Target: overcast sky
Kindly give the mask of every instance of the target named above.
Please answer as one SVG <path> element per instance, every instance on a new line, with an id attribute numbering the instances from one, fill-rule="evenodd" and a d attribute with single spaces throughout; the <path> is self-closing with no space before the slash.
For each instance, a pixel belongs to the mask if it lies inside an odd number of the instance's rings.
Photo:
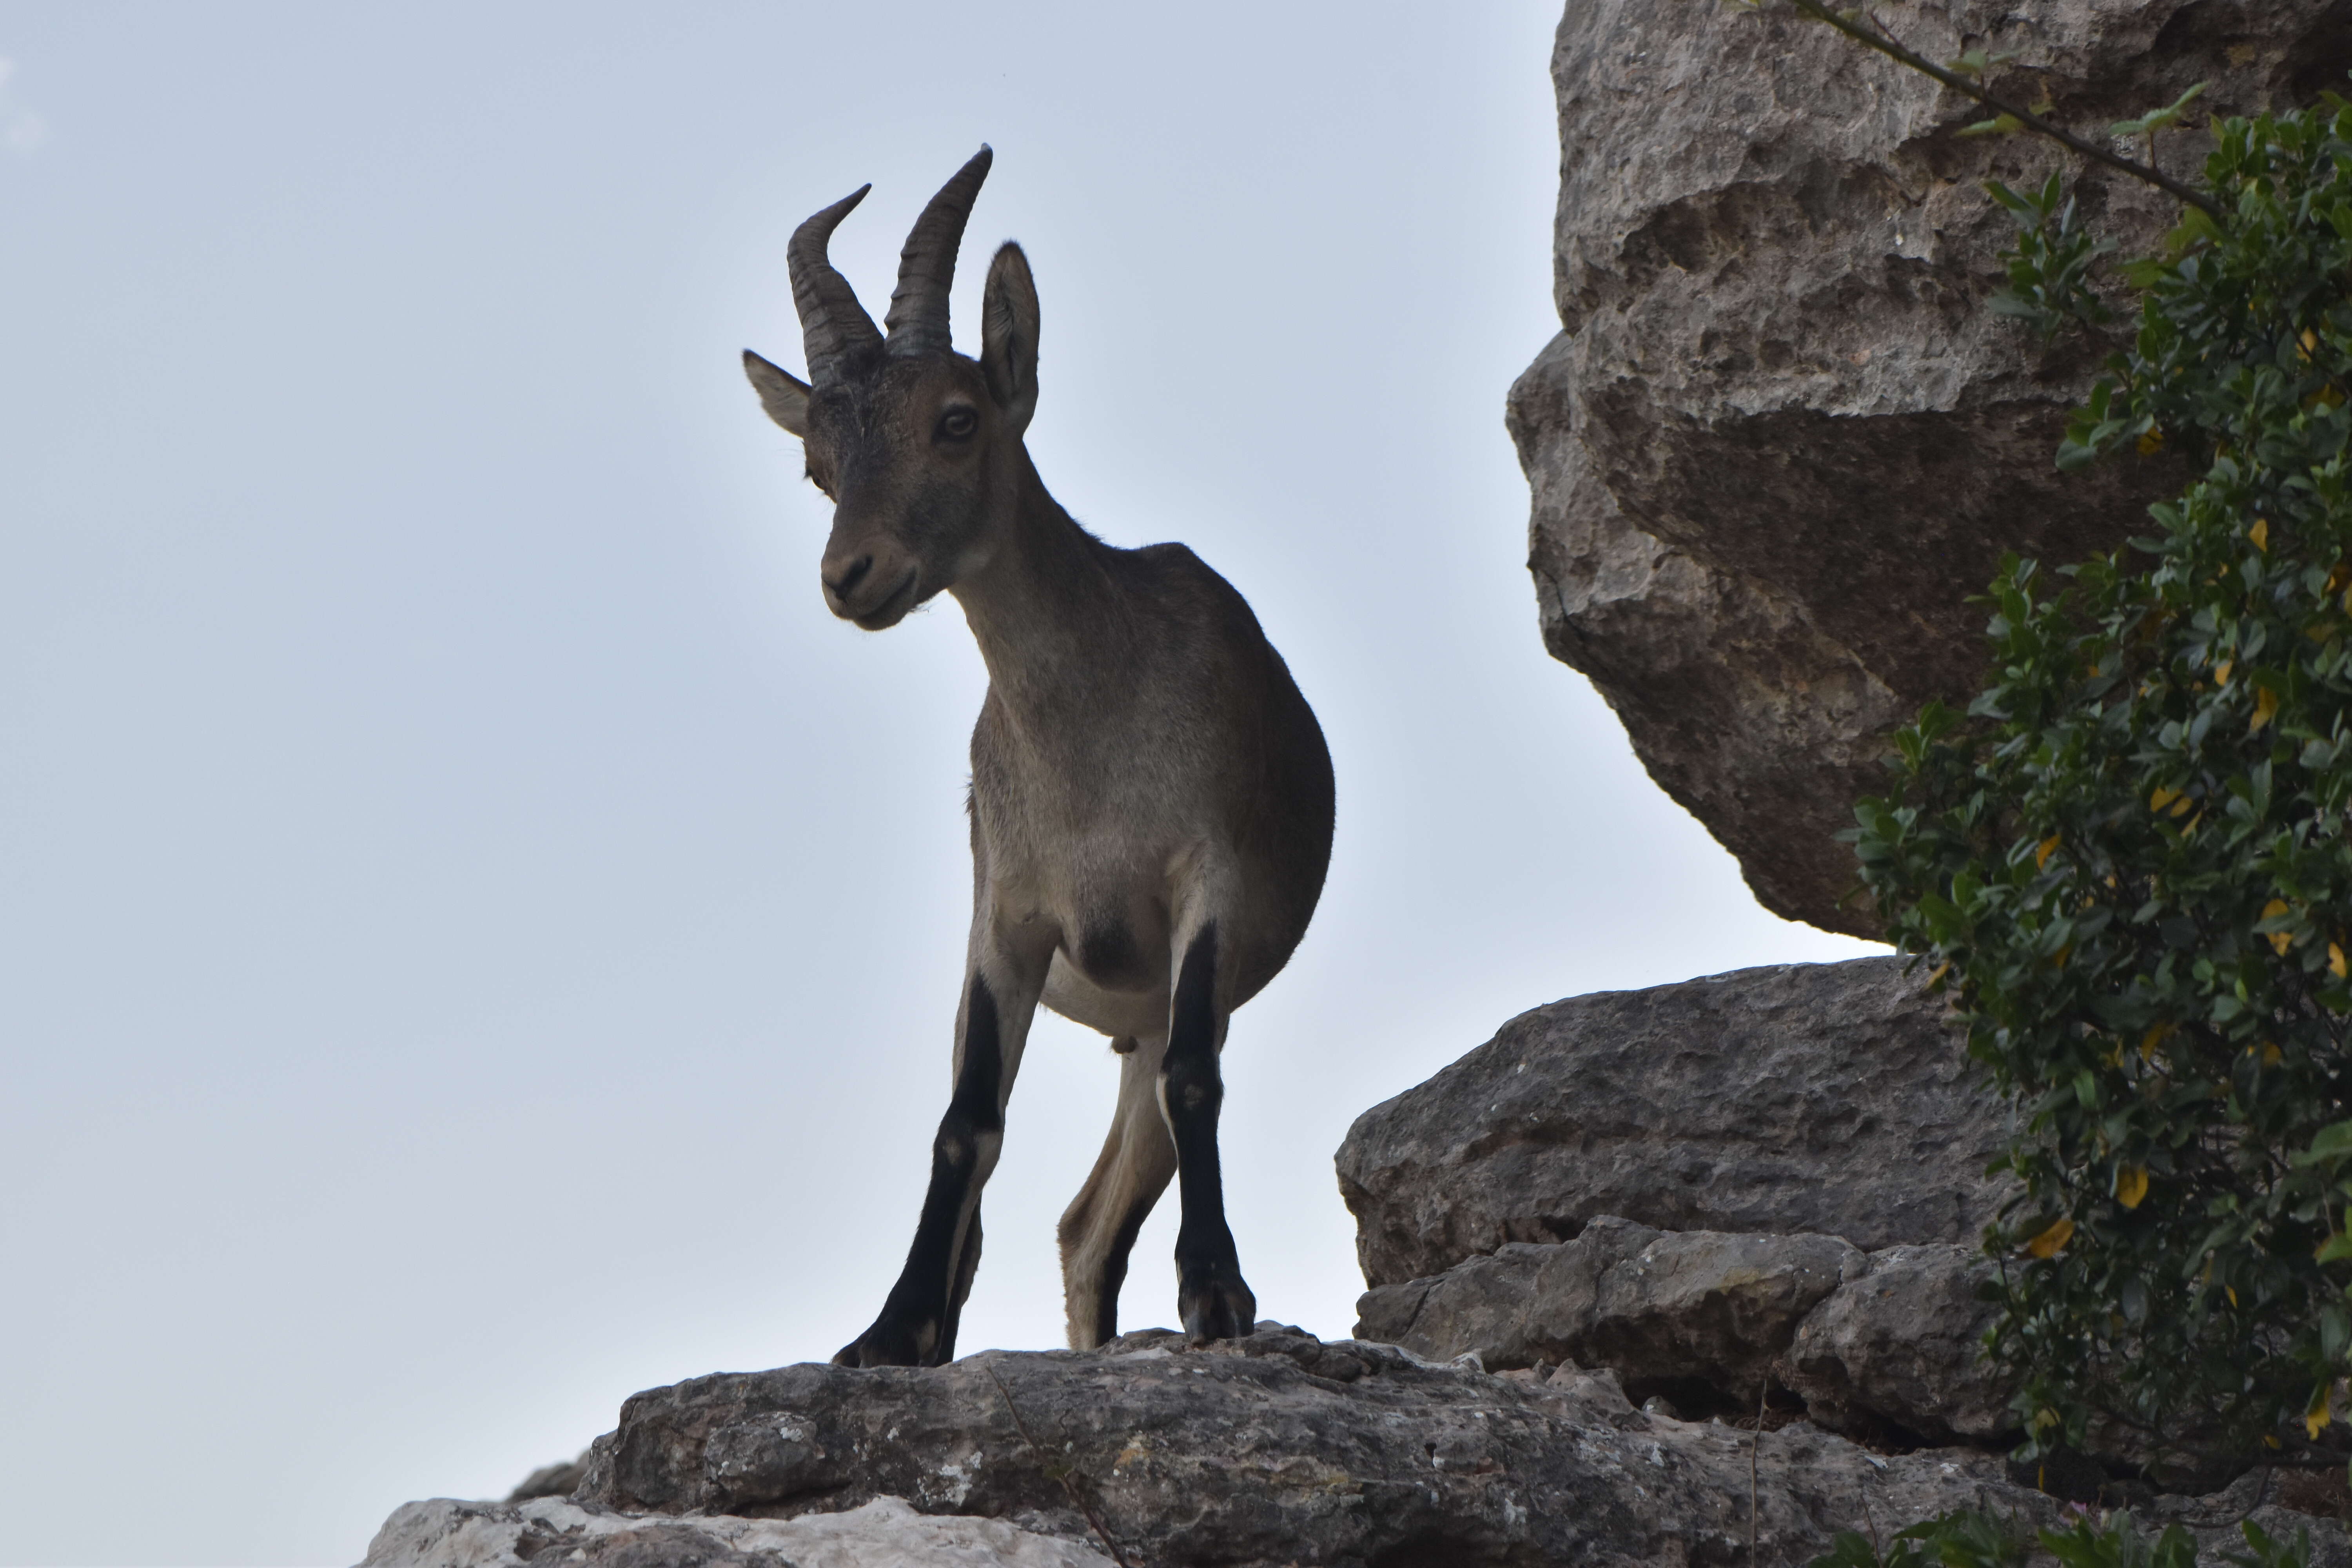
<path id="1" fill-rule="evenodd" d="M 495 1494 L 607 1427 L 625 1394 L 693 1374 L 823 1358 L 869 1321 L 905 1252 L 942 1104 L 969 897 L 963 749 L 985 677 L 951 600 L 879 637 L 834 620 L 817 589 L 826 508 L 740 378 L 740 347 L 803 364 L 782 257 L 802 216 L 870 180 L 834 252 L 878 316 L 911 215 L 983 139 L 997 149 L 956 292 L 959 340 L 971 345 L 986 248 L 1020 237 L 1042 293 L 1042 397 L 1030 446 L 1057 498 L 1113 543 L 1183 539 L 1246 594 L 1321 718 L 1339 771 L 1339 831 L 1321 913 L 1289 970 L 1233 1024 L 1223 1140 L 1231 1221 L 1264 1314 L 1342 1336 L 1360 1285 L 1329 1159 L 1351 1119 L 1554 997 L 1867 949 L 1764 915 L 1705 831 L 1648 784 L 1603 702 L 1539 645 L 1504 391 L 1549 335 L 1548 229 L 1556 174 L 1546 4 L 837 5 L 0 5 L 0 1563 L 347 1563 L 404 1499 Z M 1118 1074 L 1100 1037 L 1041 1020 L 1014 1098 L 961 1349 L 1059 1343 L 1054 1224 L 1098 1149 Z M 1130 1328 L 1173 1319 L 1173 1198 L 1144 1232 L 1121 1310 Z"/>

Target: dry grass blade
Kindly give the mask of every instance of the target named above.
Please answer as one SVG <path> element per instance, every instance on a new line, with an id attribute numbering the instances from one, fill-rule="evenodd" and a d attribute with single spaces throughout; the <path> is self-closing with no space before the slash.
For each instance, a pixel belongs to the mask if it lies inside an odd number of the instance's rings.
<path id="1" fill-rule="evenodd" d="M 1767 1396 L 1769 1393 L 1769 1380 L 1768 1376 L 1759 1381 L 1759 1409 L 1754 1430 L 1751 1434 L 1749 1475 L 1750 1491 L 1749 1563 L 1752 1568 L 1759 1563 L 1758 1547 L 1758 1456 L 1764 1426 Z"/>

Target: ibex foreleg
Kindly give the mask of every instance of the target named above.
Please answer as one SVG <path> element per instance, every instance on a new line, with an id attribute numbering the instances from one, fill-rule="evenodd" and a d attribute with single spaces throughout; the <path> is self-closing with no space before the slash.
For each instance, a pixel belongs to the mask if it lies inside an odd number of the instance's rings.
<path id="1" fill-rule="evenodd" d="M 836 1365 L 940 1365 L 952 1359 L 961 1310 L 969 1293 L 981 1249 L 981 1194 L 1001 1152 L 1004 1113 L 1040 988 L 1045 964 L 973 964 L 960 1013 L 953 1094 L 934 1138 L 929 1182 L 918 1226 L 904 1268 L 873 1325 L 833 1357 Z"/>
<path id="2" fill-rule="evenodd" d="M 1229 1011 L 1219 975 L 1219 930 L 1214 919 L 1205 919 L 1184 942 L 1171 1006 L 1169 1042 L 1159 1081 L 1159 1100 L 1175 1145 L 1182 1214 L 1175 1252 L 1179 1279 L 1179 1310 L 1188 1340 L 1196 1344 L 1248 1334 L 1255 1324 L 1255 1301 L 1239 1269 L 1236 1248 L 1223 1212 L 1217 1136 L 1223 1092 L 1219 1061 Z"/>

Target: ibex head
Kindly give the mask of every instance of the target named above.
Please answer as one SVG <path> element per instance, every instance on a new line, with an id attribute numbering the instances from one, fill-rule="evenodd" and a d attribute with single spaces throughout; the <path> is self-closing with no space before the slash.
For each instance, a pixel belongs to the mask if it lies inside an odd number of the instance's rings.
<path id="1" fill-rule="evenodd" d="M 770 416 L 804 442 L 808 475 L 837 508 L 820 572 L 826 601 L 835 614 L 870 630 L 884 629 L 984 562 L 1015 510 L 1024 468 L 1021 439 L 1035 405 L 1038 310 L 1034 282 L 1020 247 L 1008 242 L 994 255 L 984 290 L 982 356 L 977 363 L 951 349 L 949 291 L 968 212 L 992 159 L 985 145 L 929 201 L 907 239 L 884 331 L 878 331 L 825 252 L 830 235 L 870 185 L 806 219 L 792 238 L 786 255 L 812 381 L 806 384 L 748 349 L 744 367 Z"/>

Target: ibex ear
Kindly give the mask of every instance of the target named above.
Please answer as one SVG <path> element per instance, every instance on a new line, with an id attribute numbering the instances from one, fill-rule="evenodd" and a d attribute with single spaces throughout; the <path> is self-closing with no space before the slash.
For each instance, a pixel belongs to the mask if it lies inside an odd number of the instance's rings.
<path id="1" fill-rule="evenodd" d="M 982 310 L 983 352 L 981 363 L 992 396 L 1016 435 L 1024 429 L 1036 405 L 1039 311 L 1034 279 L 1019 245 L 1008 242 L 997 251 L 987 276 Z"/>
<path id="2" fill-rule="evenodd" d="M 796 437 L 806 437 L 809 386 L 748 348 L 743 353 L 743 367 L 766 412 L 774 422 Z"/>

